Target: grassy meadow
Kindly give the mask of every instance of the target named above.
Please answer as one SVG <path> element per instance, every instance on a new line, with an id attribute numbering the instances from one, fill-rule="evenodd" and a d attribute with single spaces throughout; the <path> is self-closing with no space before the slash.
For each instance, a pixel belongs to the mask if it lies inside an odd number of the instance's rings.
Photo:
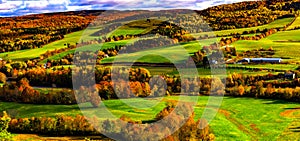
<path id="1" fill-rule="evenodd" d="M 280 27 L 284 27 L 284 25 L 286 25 L 291 22 L 292 22 L 294 18 L 286 18 L 282 19 L 278 19 L 273 22 L 272 22 L 268 24 L 255 27 L 246 28 L 242 28 L 226 30 L 216 31 L 211 32 L 195 33 L 191 34 L 196 37 L 201 36 L 206 34 L 211 35 L 228 35 L 232 33 L 241 33 L 245 31 L 257 30 L 258 29 L 263 30 L 267 28 L 267 29 Z"/>
<path id="2" fill-rule="evenodd" d="M 217 114 L 210 124 L 211 128 L 215 135 L 217 140 L 271 140 L 277 140 L 296 139 L 300 137 L 297 133 L 293 134 L 293 138 L 289 133 L 294 131 L 289 129 L 295 126 L 295 124 L 299 124 L 296 119 L 300 117 L 300 111 L 296 110 L 289 112 L 290 110 L 298 108 L 300 104 L 282 101 L 247 98 L 236 98 L 224 97 L 222 104 L 220 109 L 214 109 L 208 108 L 208 110 L 218 110 Z M 163 109 L 165 102 L 171 99 L 178 99 L 178 97 L 165 97 L 163 100 L 158 98 L 114 100 L 103 101 L 102 105 L 99 109 L 89 108 L 90 104 L 81 105 L 84 111 L 84 112 L 97 113 L 99 118 L 109 116 L 109 114 L 105 112 L 107 108 L 115 117 L 120 117 L 124 114 L 135 120 L 142 120 L 144 121 L 153 120 L 158 112 Z M 63 114 L 71 116 L 75 116 L 77 114 L 82 114 L 77 105 L 41 105 L 21 104 L 5 102 L 0 102 L 0 109 L 8 111 L 13 117 L 30 117 L 34 116 L 41 117 L 45 116 L 48 117 L 54 117 L 58 114 Z M 209 97 L 204 96 L 200 96 L 194 109 L 196 115 L 194 119 L 198 119 L 201 117 L 206 104 Z M 196 97 L 182 97 L 183 101 L 189 101 Z M 145 107 L 143 108 L 135 108 L 137 107 Z M 97 112 L 101 109 L 101 113 Z"/>
<path id="3" fill-rule="evenodd" d="M 299 53 L 300 42 L 298 42 L 300 34 L 300 30 L 294 30 L 290 31 L 282 31 L 275 34 L 271 35 L 266 38 L 257 41 L 251 40 L 240 40 L 231 44 L 235 46 L 238 52 L 241 52 L 249 50 L 262 48 L 267 49 L 271 47 L 275 50 L 275 54 L 274 57 L 290 58 L 291 61 L 295 61 L 300 59 L 299 55 L 300 51 Z"/>
<path id="4" fill-rule="evenodd" d="M 299 27 L 300 23 L 300 17 L 298 16 L 295 20 L 292 25 L 291 25 L 286 29 L 288 30 L 292 29 L 296 27 Z"/>
<path id="5" fill-rule="evenodd" d="M 88 30 L 83 30 L 75 32 L 65 35 L 64 39 L 56 41 L 53 42 L 43 46 L 42 48 L 30 49 L 16 51 L 3 53 L 0 53 L 0 57 L 3 58 L 7 59 L 24 61 L 30 59 L 36 58 L 40 56 L 42 54 L 49 50 L 50 51 L 57 49 L 64 48 L 68 47 L 63 44 L 65 44 L 69 43 L 74 45 L 76 42 L 80 42 L 81 36 L 84 34 L 90 34 L 100 29 L 90 29 Z M 92 39 L 93 39 L 96 37 L 88 36 Z"/>

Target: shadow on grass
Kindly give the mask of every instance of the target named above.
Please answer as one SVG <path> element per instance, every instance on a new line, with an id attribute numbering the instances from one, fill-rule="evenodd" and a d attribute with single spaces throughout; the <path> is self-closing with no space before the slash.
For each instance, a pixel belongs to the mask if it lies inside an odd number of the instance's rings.
<path id="1" fill-rule="evenodd" d="M 15 118 L 24 117 L 29 117 L 38 115 L 43 117 L 44 116 L 55 116 L 55 114 L 60 113 L 75 114 L 74 111 L 79 111 L 79 109 L 78 105 L 43 105 L 27 104 L 23 104 L 11 102 L 1 102 L 0 105 L 0 111 L 7 111 L 7 113 L 11 116 Z M 80 112 L 76 112 L 77 114 Z"/>
<path id="2" fill-rule="evenodd" d="M 288 101 L 282 100 L 266 99 L 261 99 L 269 102 L 263 103 L 264 104 L 298 104 L 300 103 Z"/>
<path id="3" fill-rule="evenodd" d="M 293 132 L 300 132 L 300 127 L 292 127 L 294 128 L 288 128 Z"/>
<path id="4" fill-rule="evenodd" d="M 300 107 L 297 107 L 293 108 L 285 108 L 283 109 L 290 110 L 300 110 Z"/>
<path id="5" fill-rule="evenodd" d="M 291 128 L 288 129 L 299 129 L 300 131 L 300 127 L 295 127 Z"/>

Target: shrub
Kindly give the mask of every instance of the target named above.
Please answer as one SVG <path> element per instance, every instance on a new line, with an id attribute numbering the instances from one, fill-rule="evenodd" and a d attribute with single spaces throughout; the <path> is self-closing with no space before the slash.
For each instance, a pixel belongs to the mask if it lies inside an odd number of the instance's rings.
<path id="1" fill-rule="evenodd" d="M 7 130 L 9 126 L 9 121 L 10 123 L 11 119 L 7 114 L 5 110 L 3 113 L 3 115 L 0 119 L 0 137 L 1 141 L 7 141 L 12 140 L 12 136 L 11 135 Z"/>
<path id="2" fill-rule="evenodd" d="M 0 83 L 5 83 L 7 78 L 6 79 L 6 75 L 4 73 L 0 72 Z"/>

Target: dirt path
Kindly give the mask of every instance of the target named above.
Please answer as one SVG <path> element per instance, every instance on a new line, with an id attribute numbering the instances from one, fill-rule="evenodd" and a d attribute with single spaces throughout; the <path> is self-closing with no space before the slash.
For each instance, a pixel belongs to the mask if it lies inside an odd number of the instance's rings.
<path id="1" fill-rule="evenodd" d="M 299 140 L 300 134 L 300 107 L 295 107 L 297 108 L 289 109 L 288 109 L 280 113 L 280 116 L 285 117 L 291 118 L 294 119 L 283 132 L 277 139 L 278 141 L 283 140 Z"/>
<path id="2" fill-rule="evenodd" d="M 286 110 L 280 113 L 281 116 L 285 117 L 296 118 L 297 116 L 298 115 L 294 115 L 292 114 L 298 111 L 300 111 L 300 107 L 297 107 L 292 109 Z M 299 114 L 298 116 L 300 116 Z"/>
<path id="3" fill-rule="evenodd" d="M 232 123 L 238 127 L 238 129 L 247 134 L 250 136 L 251 136 L 252 140 L 257 140 L 257 138 L 256 134 L 261 131 L 255 126 L 257 125 L 253 124 L 252 124 L 248 127 L 244 125 L 232 117 L 231 118 L 231 113 L 228 111 L 221 109 L 220 108 L 218 112 L 224 115 L 228 121 L 232 122 Z"/>

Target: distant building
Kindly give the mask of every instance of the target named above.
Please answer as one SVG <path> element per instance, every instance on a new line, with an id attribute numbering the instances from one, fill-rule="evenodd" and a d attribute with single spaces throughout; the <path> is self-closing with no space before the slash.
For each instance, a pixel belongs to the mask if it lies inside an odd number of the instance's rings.
<path id="1" fill-rule="evenodd" d="M 282 61 L 282 59 L 280 58 L 243 58 L 243 59 L 238 61 L 238 63 L 244 63 L 242 62 L 253 63 L 281 63 Z"/>
<path id="2" fill-rule="evenodd" d="M 291 72 L 287 72 L 289 73 L 285 73 L 284 76 L 285 79 L 295 79 L 296 77 L 295 73 Z"/>
<path id="3" fill-rule="evenodd" d="M 251 62 L 256 63 L 281 63 L 282 61 L 282 59 L 280 58 L 251 58 Z"/>

